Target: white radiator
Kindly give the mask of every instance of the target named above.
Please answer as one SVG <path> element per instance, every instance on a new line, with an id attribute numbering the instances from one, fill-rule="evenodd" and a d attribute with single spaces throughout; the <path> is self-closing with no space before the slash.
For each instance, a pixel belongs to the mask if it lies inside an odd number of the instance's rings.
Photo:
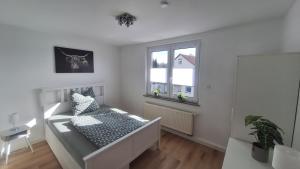
<path id="1" fill-rule="evenodd" d="M 191 135 L 193 134 L 193 113 L 189 112 L 187 112 L 173 108 L 171 108 L 154 104 L 148 103 L 144 103 L 144 117 L 151 120 L 157 117 L 161 117 L 161 125 L 178 131 L 186 134 Z"/>

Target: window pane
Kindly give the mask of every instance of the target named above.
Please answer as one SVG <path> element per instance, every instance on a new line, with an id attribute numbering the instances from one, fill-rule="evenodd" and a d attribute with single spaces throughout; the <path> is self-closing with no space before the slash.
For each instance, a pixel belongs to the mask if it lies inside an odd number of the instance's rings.
<path id="1" fill-rule="evenodd" d="M 168 94 L 168 87 L 167 83 L 159 83 L 151 82 L 151 92 L 152 92 L 157 89 L 159 89 L 160 93 L 160 94 L 164 95 Z"/>
<path id="2" fill-rule="evenodd" d="M 194 97 L 194 91 L 195 87 L 180 85 L 173 85 L 173 95 L 178 95 L 176 94 L 182 93 L 184 96 L 189 97 Z"/>
<path id="3" fill-rule="evenodd" d="M 166 83 L 167 81 L 167 69 L 165 68 L 152 68 L 150 71 L 150 81 L 153 82 Z"/>
<path id="4" fill-rule="evenodd" d="M 153 82 L 163 83 L 167 83 L 167 75 L 168 57 L 168 51 L 161 51 L 157 52 L 152 52 L 151 59 L 151 64 L 150 77 L 150 81 Z"/>
<path id="5" fill-rule="evenodd" d="M 196 48 L 187 48 L 183 49 L 178 49 L 174 50 L 174 61 L 172 73 L 173 73 L 173 78 L 172 82 L 173 86 L 173 95 L 177 95 L 180 93 L 188 97 L 194 97 L 195 76 L 195 71 L 196 65 L 195 67 L 196 61 Z"/>
<path id="6" fill-rule="evenodd" d="M 168 51 L 160 51 L 158 52 L 152 52 L 151 55 L 151 65 L 150 74 L 151 90 L 151 94 L 154 90 L 159 89 L 161 95 L 162 94 L 168 94 L 168 84 L 167 86 L 168 80 Z"/>

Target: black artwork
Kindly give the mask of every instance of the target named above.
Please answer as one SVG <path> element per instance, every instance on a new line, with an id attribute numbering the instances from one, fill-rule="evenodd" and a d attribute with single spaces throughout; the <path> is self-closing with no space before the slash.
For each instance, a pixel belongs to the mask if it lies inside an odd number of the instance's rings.
<path id="1" fill-rule="evenodd" d="M 56 73 L 93 73 L 94 71 L 94 66 L 93 53 L 92 51 L 88 51 L 75 49 L 59 47 L 54 47 L 56 69 Z"/>

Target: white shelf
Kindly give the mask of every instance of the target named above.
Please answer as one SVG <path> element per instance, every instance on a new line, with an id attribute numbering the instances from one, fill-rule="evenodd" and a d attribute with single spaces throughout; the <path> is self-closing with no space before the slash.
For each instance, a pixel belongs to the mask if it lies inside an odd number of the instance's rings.
<path id="1" fill-rule="evenodd" d="M 268 163 L 262 163 L 257 161 L 252 158 L 251 153 L 252 144 L 244 141 L 240 141 L 240 140 L 234 138 L 230 138 L 229 141 L 226 151 L 225 159 L 224 160 L 222 169 L 273 169 L 271 165 L 272 160 L 273 152 L 270 152 L 269 161 Z"/>

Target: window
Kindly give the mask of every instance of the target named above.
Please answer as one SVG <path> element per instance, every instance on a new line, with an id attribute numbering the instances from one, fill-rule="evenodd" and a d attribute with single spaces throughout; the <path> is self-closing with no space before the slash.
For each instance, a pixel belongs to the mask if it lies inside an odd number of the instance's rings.
<path id="1" fill-rule="evenodd" d="M 178 59 L 178 64 L 182 64 L 182 59 L 180 59 L 182 58 Z"/>
<path id="2" fill-rule="evenodd" d="M 185 87 L 186 94 L 187 93 L 191 93 L 191 91 L 192 91 L 190 86 L 189 86 Z"/>
<path id="3" fill-rule="evenodd" d="M 170 98 L 177 99 L 177 95 L 182 94 L 185 96 L 187 101 L 194 102 L 198 102 L 198 92 L 199 70 L 199 55 L 200 41 L 196 40 L 198 41 L 193 41 L 153 47 L 148 48 L 147 61 L 147 94 L 149 95 L 153 95 L 153 92 L 159 90 L 160 92 L 160 96 Z"/>

